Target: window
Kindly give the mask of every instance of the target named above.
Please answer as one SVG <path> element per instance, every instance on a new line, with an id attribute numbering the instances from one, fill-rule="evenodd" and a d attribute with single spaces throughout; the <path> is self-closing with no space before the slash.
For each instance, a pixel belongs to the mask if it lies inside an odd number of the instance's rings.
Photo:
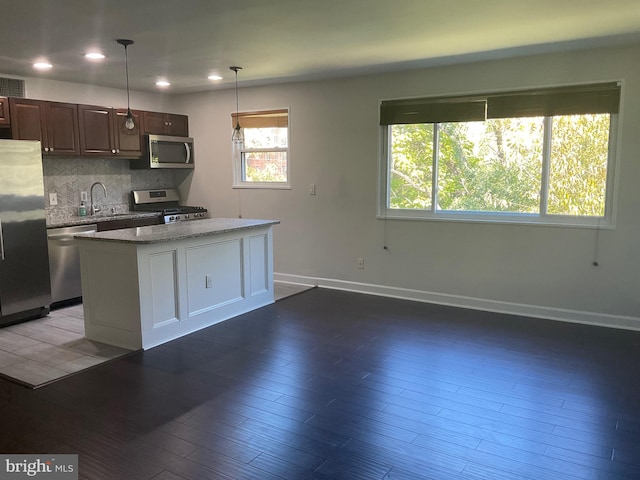
<path id="1" fill-rule="evenodd" d="M 611 224 L 615 134 L 621 88 L 616 83 L 470 96 L 383 101 L 380 108 L 380 121 L 383 131 L 383 157 L 381 216 L 399 218 L 432 218 L 593 225 Z"/>
<path id="2" fill-rule="evenodd" d="M 232 127 L 236 126 L 237 118 L 244 133 L 244 143 L 240 145 L 234 145 L 234 188 L 289 188 L 288 115 L 287 109 L 253 112 L 241 112 L 238 116 L 232 113 Z"/>

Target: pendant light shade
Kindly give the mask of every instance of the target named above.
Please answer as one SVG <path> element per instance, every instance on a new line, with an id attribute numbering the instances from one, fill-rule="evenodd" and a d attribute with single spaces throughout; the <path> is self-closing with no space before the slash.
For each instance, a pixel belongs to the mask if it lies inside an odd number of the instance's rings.
<path id="1" fill-rule="evenodd" d="M 136 126 L 134 118 L 130 108 L 129 76 L 128 73 L 128 56 L 127 47 L 135 42 L 131 40 L 125 39 L 116 39 L 117 43 L 123 46 L 125 51 L 125 58 L 126 80 L 127 102 L 127 113 L 125 117 L 124 129 L 129 131 L 134 130 Z"/>
<path id="2" fill-rule="evenodd" d="M 230 69 L 235 72 L 235 84 L 236 106 L 236 125 L 234 128 L 232 136 L 232 142 L 235 144 L 244 144 L 244 135 L 241 127 L 239 121 L 239 111 L 238 88 L 238 71 L 242 69 L 242 67 L 236 66 L 231 66 Z"/>

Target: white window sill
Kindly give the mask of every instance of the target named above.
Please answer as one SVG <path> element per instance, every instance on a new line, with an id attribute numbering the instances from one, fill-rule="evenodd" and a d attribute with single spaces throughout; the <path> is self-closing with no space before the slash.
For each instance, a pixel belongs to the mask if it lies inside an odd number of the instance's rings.
<path id="1" fill-rule="evenodd" d="M 547 216 L 534 215 L 501 213 L 484 213 L 452 212 L 432 214 L 423 214 L 409 210 L 388 210 L 377 214 L 377 219 L 388 220 L 435 221 L 477 223 L 488 223 L 532 226 L 532 225 L 575 228 L 592 228 L 614 230 L 615 224 L 603 218 L 584 218 L 565 216 Z"/>
<path id="2" fill-rule="evenodd" d="M 290 184 L 274 183 L 270 183 L 264 182 L 266 183 L 244 184 L 236 184 L 232 185 L 232 189 L 264 189 L 285 190 L 290 190 L 291 188 Z"/>

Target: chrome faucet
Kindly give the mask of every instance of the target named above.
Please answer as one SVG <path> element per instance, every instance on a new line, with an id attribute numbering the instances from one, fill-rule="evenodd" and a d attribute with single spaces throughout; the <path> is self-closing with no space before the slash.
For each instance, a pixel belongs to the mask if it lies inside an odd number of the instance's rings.
<path id="1" fill-rule="evenodd" d="M 90 215 L 94 215 L 102 210 L 101 209 L 101 208 L 94 206 L 93 195 L 93 190 L 96 185 L 100 185 L 103 189 L 105 197 L 106 199 L 107 195 L 107 191 L 106 188 L 104 184 L 100 182 L 96 182 L 91 185 L 90 192 L 90 202 L 91 200 L 90 209 Z"/>

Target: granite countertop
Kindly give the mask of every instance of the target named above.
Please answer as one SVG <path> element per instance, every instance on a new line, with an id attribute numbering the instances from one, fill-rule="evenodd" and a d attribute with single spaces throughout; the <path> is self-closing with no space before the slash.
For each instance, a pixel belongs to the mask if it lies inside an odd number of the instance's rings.
<path id="1" fill-rule="evenodd" d="M 159 243 L 185 239 L 196 237 L 213 235 L 247 229 L 264 227 L 279 224 L 279 220 L 244 219 L 230 218 L 215 218 L 211 219 L 178 222 L 171 224 L 164 224 L 84 234 L 73 236 L 80 240 L 88 240 L 143 244 Z"/>
<path id="2" fill-rule="evenodd" d="M 117 220 L 158 217 L 162 212 L 128 212 L 126 213 L 107 213 L 94 215 L 80 216 L 76 216 L 69 218 L 49 220 L 47 224 L 47 228 L 55 228 L 93 224 Z"/>

